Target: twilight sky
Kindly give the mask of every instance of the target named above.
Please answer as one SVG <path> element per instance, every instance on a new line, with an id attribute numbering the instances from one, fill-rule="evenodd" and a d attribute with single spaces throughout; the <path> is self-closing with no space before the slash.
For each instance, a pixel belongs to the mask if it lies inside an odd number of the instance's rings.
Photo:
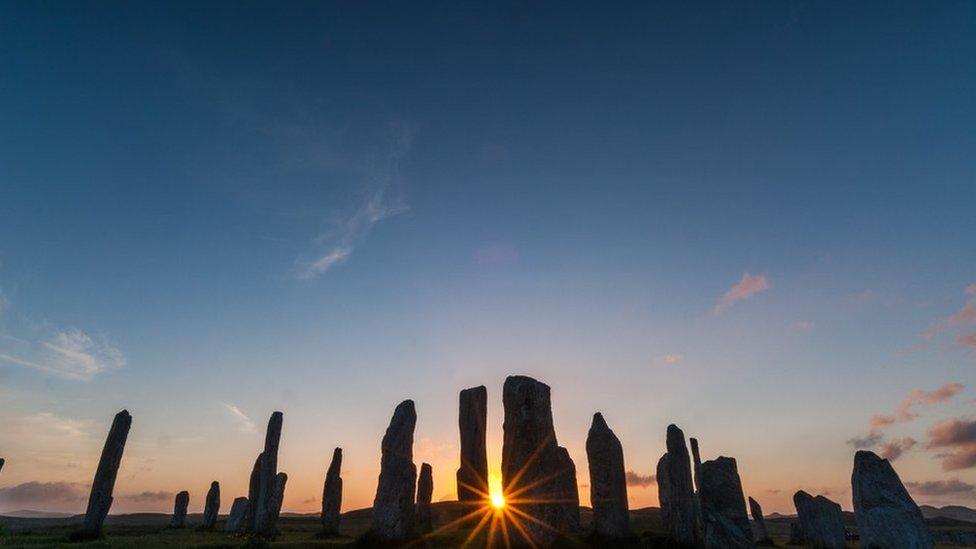
<path id="1" fill-rule="evenodd" d="M 172 509 L 172 493 L 189 489 L 192 510 L 200 510 L 210 480 L 220 480 L 225 503 L 244 493 L 270 412 L 285 411 L 280 468 L 290 474 L 285 510 L 315 511 L 332 447 L 344 447 L 345 510 L 370 505 L 378 472 L 380 439 L 396 403 L 413 397 L 419 414 L 414 461 L 434 464 L 435 499 L 452 498 L 458 457 L 457 391 L 483 383 L 489 388 L 490 463 L 500 469 L 501 385 L 509 374 L 529 374 L 552 385 L 557 434 L 576 462 L 583 503 L 589 499 L 584 441 L 593 411 L 601 411 L 624 444 L 633 507 L 658 504 L 652 476 L 669 422 L 700 438 L 704 457 L 735 456 L 747 491 L 769 511 L 792 512 L 791 494 L 800 487 L 849 505 L 853 448 L 870 447 L 889 456 L 919 502 L 976 504 L 976 3 L 940 2 L 633 4 L 515 3 L 208 3 L 168 4 L 7 2 L 0 4 L 0 403 L 0 509 L 80 510 L 112 415 L 125 406 L 134 416 L 113 512 Z"/>

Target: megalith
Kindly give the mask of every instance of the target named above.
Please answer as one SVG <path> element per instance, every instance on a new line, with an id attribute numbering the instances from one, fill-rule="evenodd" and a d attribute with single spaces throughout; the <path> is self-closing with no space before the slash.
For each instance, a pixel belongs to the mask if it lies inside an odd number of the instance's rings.
<path id="1" fill-rule="evenodd" d="M 247 526 L 245 522 L 249 512 L 249 499 L 245 497 L 238 497 L 233 502 L 228 519 L 224 526 L 225 532 L 243 533 Z"/>
<path id="2" fill-rule="evenodd" d="M 175 497 L 174 508 L 174 512 L 171 518 L 170 527 L 179 529 L 185 527 L 185 522 L 189 500 L 189 495 L 188 491 L 180 491 Z"/>
<path id="3" fill-rule="evenodd" d="M 586 448 L 590 480 L 590 496 L 593 513 L 593 525 L 594 533 L 601 538 L 614 540 L 630 537 L 629 514 L 626 477 L 622 446 L 619 440 L 607 424 L 601 413 L 595 413 L 586 440 Z"/>
<path id="4" fill-rule="evenodd" d="M 417 530 L 421 533 L 430 533 L 433 529 L 432 525 L 431 504 L 433 490 L 432 467 L 427 463 L 422 463 L 417 485 L 416 510 L 416 518 Z"/>
<path id="5" fill-rule="evenodd" d="M 324 533 L 333 535 L 338 534 L 341 517 L 342 487 L 341 469 L 342 459 L 342 448 L 335 448 L 333 454 L 331 462 L 327 471 L 323 489 L 321 520 L 322 528 Z"/>
<path id="6" fill-rule="evenodd" d="M 102 526 L 112 504 L 113 500 L 113 491 L 127 438 L 131 425 L 132 419 L 127 410 L 122 410 L 115 416 L 104 445 L 93 481 L 82 530 L 81 537 L 97 537 L 101 535 Z"/>
<path id="7" fill-rule="evenodd" d="M 456 474 L 458 500 L 462 502 L 484 502 L 488 496 L 488 468 L 486 442 L 487 402 L 487 388 L 482 386 L 461 390 L 459 399 L 460 467 Z"/>
<path id="8" fill-rule="evenodd" d="M 704 462 L 701 467 L 702 476 L 699 486 L 699 495 L 702 514 L 703 534 L 703 544 L 707 549 L 734 548 L 749 548 L 754 547 L 753 535 L 746 510 L 744 497 L 735 459 L 727 457 L 720 457 L 716 459 Z"/>
<path id="9" fill-rule="evenodd" d="M 685 545 L 696 545 L 699 540 L 699 521 L 690 459 L 683 432 L 674 424 L 668 426 L 666 439 L 667 453 L 658 461 L 657 476 L 662 521 L 668 534 L 675 542 Z"/>
<path id="10" fill-rule="evenodd" d="M 202 528 L 208 530 L 214 529 L 218 517 L 220 506 L 220 489 L 218 481 L 213 481 L 207 494 L 205 501 L 205 505 Z"/>
<path id="11" fill-rule="evenodd" d="M 751 497 L 748 498 L 750 510 L 753 520 L 754 539 L 761 544 L 770 544 L 771 540 L 768 535 L 765 523 L 763 512 L 760 503 Z"/>
<path id="12" fill-rule="evenodd" d="M 842 510 L 840 505 L 821 495 L 814 497 L 804 491 L 800 490 L 794 494 L 793 500 L 798 514 L 798 518 L 804 542 L 807 546 L 822 549 L 843 549 L 846 545 Z"/>
<path id="13" fill-rule="evenodd" d="M 887 459 L 883 459 L 874 453 L 862 450 L 855 454 L 852 482 L 853 504 L 861 547 L 868 549 L 874 548 L 899 549 L 928 549 L 933 547 L 933 541 L 920 510 L 905 488 L 899 477 Z"/>
<path id="14" fill-rule="evenodd" d="M 397 406 L 382 441 L 381 450 L 381 469 L 373 509 L 373 534 L 380 540 L 385 542 L 405 540 L 413 534 L 415 521 L 415 507 L 414 502 L 417 472 L 413 459 L 413 441 L 417 417 L 413 401 L 408 399 Z"/>

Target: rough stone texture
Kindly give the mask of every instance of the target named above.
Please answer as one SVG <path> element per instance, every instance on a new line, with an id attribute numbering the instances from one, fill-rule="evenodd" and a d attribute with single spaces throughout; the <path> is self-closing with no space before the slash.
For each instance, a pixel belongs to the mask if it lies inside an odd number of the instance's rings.
<path id="1" fill-rule="evenodd" d="M 189 495 L 188 491 L 181 491 L 175 496 L 174 511 L 170 524 L 170 528 L 184 528 L 189 500 Z"/>
<path id="2" fill-rule="evenodd" d="M 512 508 L 531 516 L 543 524 L 527 520 L 522 521 L 525 532 L 533 544 L 545 546 L 555 543 L 562 533 L 573 533 L 579 530 L 579 498 L 575 475 L 575 467 L 566 450 L 558 446 L 553 426 L 550 387 L 529 377 L 511 376 L 506 379 L 503 390 L 504 422 L 503 426 L 502 475 L 503 490 Z M 518 538 L 523 533 L 515 533 L 517 543 L 527 542 Z"/>
<path id="3" fill-rule="evenodd" d="M 432 531 L 431 502 L 433 490 L 432 467 L 427 463 L 422 463 L 418 480 L 417 488 L 416 507 L 416 520 L 417 528 L 420 533 L 428 533 Z"/>
<path id="4" fill-rule="evenodd" d="M 905 488 L 889 461 L 869 451 L 858 451 L 855 456 L 852 478 L 852 489 L 853 503 L 861 548 L 919 549 L 933 547 L 933 541 L 920 510 Z"/>
<path id="5" fill-rule="evenodd" d="M 698 439 L 694 438 L 689 438 L 693 461 L 694 483 L 694 488 L 696 493 L 698 492 L 701 474 L 701 462 Z"/>
<path id="6" fill-rule="evenodd" d="M 622 446 L 619 440 L 609 427 L 600 413 L 595 413 L 587 437 L 586 444 L 590 481 L 590 493 L 593 516 L 594 531 L 599 537 L 607 539 L 621 539 L 630 536 L 628 500 L 625 469 Z"/>
<path id="7" fill-rule="evenodd" d="M 123 454 L 124 448 L 131 425 L 132 419 L 127 410 L 122 410 L 115 416 L 104 446 L 101 456 L 93 481 L 82 530 L 83 535 L 90 537 L 97 537 L 101 535 L 101 528 L 113 501 L 113 492 L 118 470 Z"/>
<path id="8" fill-rule="evenodd" d="M 414 499 L 417 473 L 413 458 L 413 448 L 414 432 L 417 418 L 413 401 L 407 400 L 397 406 L 382 441 L 381 468 L 373 509 L 373 533 L 380 541 L 403 541 L 413 534 L 415 520 L 415 510 Z"/>
<path id="9" fill-rule="evenodd" d="M 804 542 L 809 547 L 825 549 L 841 549 L 845 547 L 845 532 L 841 507 L 836 503 L 822 496 L 814 497 L 802 490 L 795 493 L 793 498 L 797 511 Z"/>
<path id="10" fill-rule="evenodd" d="M 264 449 L 260 458 L 260 471 L 258 481 L 258 489 L 256 500 L 251 500 L 254 513 L 254 533 L 264 536 L 270 537 L 275 535 L 278 514 L 275 510 L 278 478 L 277 467 L 277 461 L 283 417 L 282 412 L 276 411 L 271 416 L 268 423 Z M 280 502 L 276 504 L 280 507 Z"/>
<path id="11" fill-rule="evenodd" d="M 243 519 L 242 526 L 244 532 L 253 532 L 255 524 L 256 508 L 253 502 L 257 501 L 260 490 L 260 481 L 263 457 L 263 452 L 256 457 L 249 480 L 249 489 L 247 498 L 248 502 L 246 509 L 246 514 Z"/>
<path id="12" fill-rule="evenodd" d="M 248 498 L 244 497 L 238 497 L 233 501 L 229 516 L 224 528 L 225 532 L 244 532 L 246 529 L 246 517 L 250 514 L 248 509 L 250 507 Z"/>
<path id="13" fill-rule="evenodd" d="M 202 528 L 207 530 L 211 530 L 215 527 L 220 508 L 220 493 L 219 482 L 213 481 L 208 492 L 206 497 Z"/>
<path id="14" fill-rule="evenodd" d="M 748 498 L 750 510 L 753 520 L 754 539 L 759 543 L 768 544 L 771 540 L 768 535 L 761 506 L 758 502 L 751 497 Z"/>
<path id="15" fill-rule="evenodd" d="M 658 463 L 657 476 L 662 520 L 669 535 L 676 543 L 687 545 L 696 545 L 700 538 L 699 530 L 698 505 L 695 495 L 690 459 L 683 432 L 673 424 L 667 427 L 667 452 Z"/>
<path id="16" fill-rule="evenodd" d="M 804 545 L 804 539 L 801 526 L 799 522 L 790 522 L 790 534 L 788 544 L 791 545 Z"/>
<path id="17" fill-rule="evenodd" d="M 342 459 L 342 448 L 335 448 L 331 462 L 327 472 L 323 488 L 321 522 L 324 534 L 338 534 L 341 517 L 342 487 L 341 469 Z"/>
<path id="18" fill-rule="evenodd" d="M 735 459 L 727 457 L 721 457 L 703 463 L 701 469 L 700 498 L 704 531 L 703 536 L 703 543 L 706 548 L 747 548 L 754 547 L 753 535 L 747 514 L 743 492 Z"/>
<path id="19" fill-rule="evenodd" d="M 284 497 L 285 489 L 288 476 L 283 472 L 279 472 L 275 477 L 274 491 L 269 505 L 269 518 L 271 531 L 269 535 L 277 535 L 277 521 L 280 515 Z"/>
<path id="20" fill-rule="evenodd" d="M 459 405 L 460 459 L 461 465 L 456 474 L 458 501 L 483 502 L 488 496 L 488 468 L 486 442 L 487 392 L 485 386 L 474 387 L 460 391 Z"/>

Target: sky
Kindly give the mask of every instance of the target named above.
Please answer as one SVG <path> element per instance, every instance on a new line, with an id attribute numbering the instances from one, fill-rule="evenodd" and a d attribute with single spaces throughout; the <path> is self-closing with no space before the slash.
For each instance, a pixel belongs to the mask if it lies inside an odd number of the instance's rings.
<path id="1" fill-rule="evenodd" d="M 284 510 L 315 512 L 332 447 L 343 447 L 344 509 L 370 506 L 379 469 L 380 439 L 398 402 L 413 398 L 418 412 L 414 460 L 434 465 L 434 500 L 453 499 L 458 461 L 457 400 L 460 389 L 485 384 L 489 397 L 489 460 L 495 475 L 500 470 L 503 381 L 510 374 L 530 375 L 551 385 L 556 435 L 575 461 L 583 504 L 589 501 L 585 440 L 593 412 L 601 412 L 624 446 L 632 509 L 658 504 L 653 475 L 669 422 L 700 440 L 704 458 L 735 456 L 745 490 L 769 512 L 792 513 L 791 493 L 801 488 L 850 506 L 852 453 L 861 446 L 887 455 L 920 504 L 976 504 L 976 4 L 962 3 L 760 1 L 743 3 L 209 2 L 205 3 L 7 2 L 0 4 L 0 449 L 0 508 L 81 511 L 112 416 L 125 407 L 134 416 L 112 512 L 171 510 L 173 493 L 189 490 L 191 512 L 201 510 L 210 481 L 219 480 L 226 505 L 245 490 L 271 411 L 285 412 L 279 468 L 289 474 Z"/>

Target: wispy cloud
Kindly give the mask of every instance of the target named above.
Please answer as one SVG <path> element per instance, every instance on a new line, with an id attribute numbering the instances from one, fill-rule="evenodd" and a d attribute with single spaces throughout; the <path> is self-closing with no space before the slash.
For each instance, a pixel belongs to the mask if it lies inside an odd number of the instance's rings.
<path id="1" fill-rule="evenodd" d="M 765 275 L 752 275 L 746 271 L 738 282 L 724 294 L 714 308 L 713 313 L 717 315 L 720 314 L 740 301 L 748 299 L 770 288 L 770 283 Z"/>
<path id="2" fill-rule="evenodd" d="M 626 484 L 629 486 L 633 486 L 643 488 L 647 487 L 655 483 L 656 479 L 654 475 L 642 475 L 629 469 L 626 473 Z"/>
<path id="3" fill-rule="evenodd" d="M 943 480 L 919 482 L 915 482 L 909 481 L 904 484 L 913 495 L 930 496 L 936 496 L 959 495 L 970 497 L 976 497 L 976 487 L 972 484 L 955 479 Z"/>
<path id="4" fill-rule="evenodd" d="M 94 338 L 79 329 L 73 328 L 57 332 L 47 340 L 34 344 L 20 340 L 25 345 L 23 350 L 17 354 L 0 351 L 0 361 L 35 369 L 49 374 L 68 379 L 87 381 L 105 371 L 123 367 L 127 363 L 124 354 L 117 348 L 112 345 L 103 337 Z"/>
<path id="5" fill-rule="evenodd" d="M 676 364 L 684 360 L 685 356 L 682 354 L 675 353 L 671 353 L 662 356 L 659 360 L 667 365 L 671 365 Z"/>
<path id="6" fill-rule="evenodd" d="M 256 431 L 256 427 L 253 421 L 241 410 L 235 405 L 230 403 L 222 402 L 222 404 L 225 408 L 239 423 L 238 427 L 241 432 L 248 433 L 252 433 Z"/>
<path id="7" fill-rule="evenodd" d="M 854 437 L 847 440 L 847 444 L 856 449 L 869 449 L 879 444 L 883 439 L 883 435 L 879 432 L 873 430 L 866 435 Z"/>
<path id="8" fill-rule="evenodd" d="M 26 507 L 47 507 L 60 504 L 75 504 L 83 502 L 88 496 L 88 485 L 74 482 L 44 482 L 32 481 L 0 489 L 0 506 L 10 510 Z"/>
<path id="9" fill-rule="evenodd" d="M 926 445 L 927 449 L 949 449 L 947 453 L 941 455 L 943 470 L 949 471 L 965 469 L 976 467 L 976 421 L 962 418 L 953 418 L 938 422 L 931 427 L 928 433 L 929 439 Z"/>
<path id="10" fill-rule="evenodd" d="M 917 444 L 916 440 L 910 437 L 903 437 L 905 438 L 892 440 L 886 443 L 881 447 L 880 454 L 883 458 L 893 461 L 899 458 L 906 452 L 912 449 Z"/>
<path id="11" fill-rule="evenodd" d="M 62 417 L 49 412 L 41 412 L 22 418 L 21 422 L 23 426 L 28 428 L 32 433 L 36 434 L 45 432 L 59 437 L 80 438 L 90 436 L 92 430 L 95 426 L 94 422 L 90 420 L 82 420 Z"/>
<path id="12" fill-rule="evenodd" d="M 951 399 L 964 389 L 964 385 L 957 383 L 948 383 L 932 391 L 914 389 L 901 401 L 893 414 L 876 414 L 871 417 L 870 423 L 873 428 L 881 428 L 899 422 L 906 422 L 916 419 L 918 415 L 914 410 L 920 406 L 927 406 L 935 404 Z"/>
<path id="13" fill-rule="evenodd" d="M 976 284 L 971 284 L 964 289 L 965 301 L 962 307 L 955 313 L 935 321 L 922 333 L 922 337 L 929 340 L 942 333 L 955 331 L 964 327 L 976 324 Z M 960 346 L 976 348 L 976 333 L 956 336 L 956 341 Z"/>

